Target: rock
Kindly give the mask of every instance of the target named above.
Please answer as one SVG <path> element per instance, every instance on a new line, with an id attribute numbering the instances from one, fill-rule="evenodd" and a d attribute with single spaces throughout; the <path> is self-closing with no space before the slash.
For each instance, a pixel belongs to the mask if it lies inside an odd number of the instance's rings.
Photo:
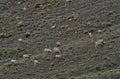
<path id="1" fill-rule="evenodd" d="M 20 0 L 18 3 L 17 1 L 17 4 L 21 4 Z"/>
<path id="2" fill-rule="evenodd" d="M 25 6 L 23 9 L 24 11 L 28 9 L 26 8 Z"/>
<path id="3" fill-rule="evenodd" d="M 7 34 L 5 33 L 0 33 L 0 38 L 6 38 L 7 36 Z"/>
<path id="4" fill-rule="evenodd" d="M 17 23 L 16 26 L 19 27 L 23 26 L 23 21 L 21 21 Z"/>
<path id="5" fill-rule="evenodd" d="M 26 32 L 25 35 L 26 38 L 30 36 L 30 32 Z"/>
<path id="6" fill-rule="evenodd" d="M 55 29 L 56 27 L 56 25 L 54 25 L 50 27 L 52 28 L 50 29 Z"/>
<path id="7" fill-rule="evenodd" d="M 102 33 L 102 30 L 99 30 L 96 32 L 101 33 Z"/>
<path id="8" fill-rule="evenodd" d="M 21 17 L 17 16 L 16 15 L 15 19 L 19 19 Z"/>
<path id="9" fill-rule="evenodd" d="M 22 38 L 19 38 L 18 41 L 20 42 L 24 42 Z"/>

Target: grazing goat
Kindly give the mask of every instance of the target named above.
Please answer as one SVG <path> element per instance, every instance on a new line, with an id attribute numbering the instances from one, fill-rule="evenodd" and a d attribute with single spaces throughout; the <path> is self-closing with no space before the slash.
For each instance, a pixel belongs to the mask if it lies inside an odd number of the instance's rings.
<path id="1" fill-rule="evenodd" d="M 46 48 L 45 47 L 44 52 L 48 52 L 48 53 L 52 52 L 52 50 L 48 48 Z"/>
<path id="2" fill-rule="evenodd" d="M 60 53 L 60 49 L 58 47 L 54 47 L 53 50 L 54 53 Z"/>
<path id="3" fill-rule="evenodd" d="M 29 59 L 31 57 L 27 54 L 24 54 L 23 57 L 24 60 Z"/>
<path id="4" fill-rule="evenodd" d="M 37 60 L 32 61 L 34 62 L 34 68 L 35 66 L 36 68 L 37 64 L 41 63 Z"/>

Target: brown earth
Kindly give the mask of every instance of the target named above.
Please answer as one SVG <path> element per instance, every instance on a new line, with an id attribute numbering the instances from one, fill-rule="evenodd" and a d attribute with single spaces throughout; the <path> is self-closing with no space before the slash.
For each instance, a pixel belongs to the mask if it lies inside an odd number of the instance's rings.
<path id="1" fill-rule="evenodd" d="M 0 79 L 120 79 L 120 22 L 120 0 L 74 0 L 71 2 L 67 2 L 64 0 L 0 0 Z M 44 48 L 51 48 L 56 47 L 56 41 L 60 41 L 61 44 L 60 48 L 61 52 L 59 54 L 63 56 L 59 58 L 55 58 L 56 53 L 53 52 L 49 53 L 44 52 Z M 30 54 L 31 56 L 29 60 L 23 61 L 22 54 Z M 95 46 L 95 42 L 102 39 L 106 42 L 105 43 L 96 47 Z M 35 67 L 33 65 L 33 59 L 37 59 L 40 63 Z M 16 59 L 17 63 L 13 64 L 9 63 L 11 59 Z M 93 36 L 90 38 L 88 33 L 92 33 Z M 24 40 L 21 42 L 17 40 L 20 38 Z M 50 27 L 55 26 L 55 29 Z M 102 32 L 98 32 L 100 29 Z"/>

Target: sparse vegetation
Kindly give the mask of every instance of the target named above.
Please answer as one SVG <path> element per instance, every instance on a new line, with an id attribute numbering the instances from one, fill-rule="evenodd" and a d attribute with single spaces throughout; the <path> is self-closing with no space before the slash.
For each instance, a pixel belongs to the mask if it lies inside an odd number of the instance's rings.
<path id="1" fill-rule="evenodd" d="M 3 57 L 7 57 L 18 54 L 19 52 L 20 54 L 21 49 L 18 47 L 14 47 L 12 48 L 1 48 L 0 51 L 0 56 Z"/>
<path id="2" fill-rule="evenodd" d="M 0 66 L 4 68 L 5 68 L 13 66 L 16 66 L 24 63 L 23 62 L 22 60 L 15 60 L 17 61 L 13 63 L 9 61 L 10 62 L 5 63 L 2 65 Z"/>
<path id="3" fill-rule="evenodd" d="M 120 22 L 119 24 L 120 16 L 119 18 L 120 11 L 119 7 L 120 1 L 118 0 L 79 0 L 0 0 L 0 79 L 58 79 L 119 79 L 120 77 L 120 50 L 119 46 L 120 44 L 119 40 L 120 36 Z"/>

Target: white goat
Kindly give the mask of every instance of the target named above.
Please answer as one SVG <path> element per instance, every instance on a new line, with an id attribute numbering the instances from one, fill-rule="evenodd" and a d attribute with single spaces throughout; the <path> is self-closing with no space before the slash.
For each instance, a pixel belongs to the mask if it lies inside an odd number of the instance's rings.
<path id="1" fill-rule="evenodd" d="M 67 2 L 72 2 L 74 0 L 64 0 Z"/>
<path id="2" fill-rule="evenodd" d="M 45 47 L 44 52 L 49 52 L 47 53 L 52 52 L 52 50 L 48 48 L 46 48 Z"/>
<path id="3" fill-rule="evenodd" d="M 13 63 L 15 63 L 17 61 L 13 59 L 12 58 L 10 62 Z"/>
<path id="4" fill-rule="evenodd" d="M 32 61 L 34 62 L 34 68 L 35 66 L 36 68 L 37 64 L 41 63 L 37 60 Z"/>
<path id="5" fill-rule="evenodd" d="M 56 58 L 61 58 L 63 56 L 61 55 L 55 55 Z"/>
<path id="6" fill-rule="evenodd" d="M 54 47 L 53 50 L 54 53 L 60 53 L 60 48 L 56 47 Z"/>
<path id="7" fill-rule="evenodd" d="M 27 54 L 24 54 L 23 57 L 24 60 L 29 59 L 31 57 Z"/>

